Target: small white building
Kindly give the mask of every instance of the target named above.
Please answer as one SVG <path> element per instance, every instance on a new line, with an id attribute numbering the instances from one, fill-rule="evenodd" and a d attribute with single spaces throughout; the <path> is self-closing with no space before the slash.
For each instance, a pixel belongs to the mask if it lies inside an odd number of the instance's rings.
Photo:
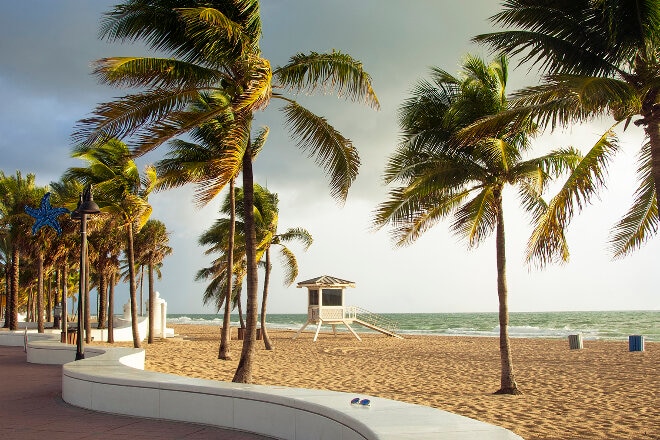
<path id="1" fill-rule="evenodd" d="M 317 340 L 321 325 L 332 325 L 333 332 L 336 336 L 336 325 L 341 324 L 346 326 L 357 339 L 362 340 L 350 325 L 355 323 L 388 335 L 400 338 L 400 336 L 395 334 L 396 324 L 365 310 L 352 306 L 345 306 L 345 289 L 349 287 L 356 287 L 354 282 L 327 275 L 317 277 L 297 283 L 298 288 L 306 287 L 308 292 L 308 314 L 307 321 L 295 335 L 294 340 L 308 325 L 313 324 L 317 326 L 313 341 Z"/>

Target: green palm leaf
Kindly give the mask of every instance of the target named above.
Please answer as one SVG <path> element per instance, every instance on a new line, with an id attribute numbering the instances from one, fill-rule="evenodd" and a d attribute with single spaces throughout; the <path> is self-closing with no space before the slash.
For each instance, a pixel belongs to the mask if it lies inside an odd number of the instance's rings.
<path id="1" fill-rule="evenodd" d="M 287 65 L 274 69 L 273 76 L 277 86 L 289 90 L 297 92 L 313 93 L 320 89 L 324 93 L 332 92 L 355 101 L 362 100 L 372 107 L 378 109 L 380 105 L 371 84 L 371 78 L 364 70 L 361 63 L 346 54 L 336 51 L 329 53 L 316 53 L 304 54 L 300 53 L 292 57 Z"/>
<path id="2" fill-rule="evenodd" d="M 542 266 L 550 262 L 556 261 L 558 254 L 561 261 L 566 261 L 568 256 L 565 246 L 564 230 L 570 222 L 574 214 L 581 211 L 604 184 L 604 179 L 608 164 L 612 156 L 619 150 L 617 139 L 613 131 L 609 129 L 575 167 L 563 186 L 548 204 L 547 208 L 541 212 L 537 213 L 535 220 L 536 225 L 528 242 L 526 256 L 527 261 L 536 261 Z"/>
<path id="3" fill-rule="evenodd" d="M 613 228 L 609 242 L 614 258 L 621 258 L 631 253 L 657 233 L 659 221 L 657 195 L 655 191 L 654 182 L 651 172 L 652 168 L 650 143 L 646 143 L 640 152 L 639 159 L 639 166 L 637 172 L 640 184 L 635 193 L 635 197 L 632 206 L 626 214 Z"/>
<path id="4" fill-rule="evenodd" d="M 307 152 L 309 156 L 314 158 L 316 163 L 324 169 L 330 178 L 331 194 L 342 202 L 346 199 L 350 186 L 357 176 L 360 163 L 358 153 L 351 141 L 342 136 L 339 132 L 329 125 L 326 119 L 316 115 L 294 102 L 290 102 L 283 109 L 288 125 L 297 141 L 298 147 Z"/>

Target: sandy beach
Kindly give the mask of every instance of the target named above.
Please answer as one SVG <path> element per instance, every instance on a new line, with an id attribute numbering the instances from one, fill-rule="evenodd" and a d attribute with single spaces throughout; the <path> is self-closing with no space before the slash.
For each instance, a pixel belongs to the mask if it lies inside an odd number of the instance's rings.
<path id="1" fill-rule="evenodd" d="M 505 427 L 529 440 L 626 439 L 633 440 L 660 439 L 660 345 L 647 342 L 645 352 L 629 352 L 627 341 L 585 341 L 583 350 L 570 350 L 566 339 L 511 339 L 516 378 L 523 395 L 515 396 L 492 395 L 499 385 L 499 355 L 497 338 L 426 336 L 406 336 L 404 340 L 368 334 L 361 343 L 348 334 L 323 334 L 314 343 L 310 332 L 292 341 L 293 332 L 269 331 L 275 350 L 267 351 L 259 340 L 253 377 L 255 383 L 351 392 L 356 396 L 371 395 L 430 406 Z M 177 337 L 143 345 L 146 349 L 146 369 L 194 377 L 230 381 L 238 363 L 242 341 L 232 340 L 232 361 L 217 360 L 219 327 L 194 325 L 174 325 Z"/>

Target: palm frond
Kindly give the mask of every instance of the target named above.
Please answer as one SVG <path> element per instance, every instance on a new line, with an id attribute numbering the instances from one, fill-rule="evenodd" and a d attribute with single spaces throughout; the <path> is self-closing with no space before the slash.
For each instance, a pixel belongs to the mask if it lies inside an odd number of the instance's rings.
<path id="1" fill-rule="evenodd" d="M 279 246 L 279 259 L 282 263 L 281 265 L 284 270 L 283 283 L 284 286 L 290 286 L 296 279 L 298 275 L 298 265 L 297 260 L 294 254 L 290 249 L 285 246 Z"/>
<path id="2" fill-rule="evenodd" d="M 395 246 L 399 247 L 408 245 L 415 241 L 422 234 L 436 224 L 443 218 L 449 215 L 469 194 L 469 190 L 425 192 L 419 191 L 419 187 L 413 189 L 405 187 L 390 189 L 388 200 L 380 204 L 374 213 L 372 227 L 377 230 L 387 225 L 393 226 L 390 234 Z"/>
<path id="3" fill-rule="evenodd" d="M 152 89 L 188 89 L 192 88 L 201 89 L 209 89 L 217 86 L 221 80 L 229 77 L 220 70 L 202 67 L 195 64 L 169 58 L 127 57 L 109 57 L 96 60 L 93 64 L 93 73 L 102 84 L 107 84 L 117 87 L 144 87 Z"/>
<path id="4" fill-rule="evenodd" d="M 296 92 L 313 93 L 320 89 L 325 93 L 335 92 L 340 96 L 344 96 L 354 101 L 364 101 L 373 108 L 381 108 L 378 99 L 373 89 L 370 75 L 365 72 L 361 63 L 348 55 L 334 50 L 330 53 L 316 53 L 304 54 L 300 53 L 292 57 L 287 65 L 274 69 L 273 76 L 279 87 Z"/>
<path id="5" fill-rule="evenodd" d="M 89 146 L 97 143 L 100 144 L 112 138 L 124 138 L 137 132 L 141 127 L 169 117 L 172 112 L 184 110 L 188 104 L 198 99 L 199 95 L 198 91 L 194 89 L 188 90 L 157 90 L 125 96 L 115 101 L 100 104 L 93 111 L 94 116 L 78 121 L 77 127 L 72 136 L 74 143 Z M 167 140 L 162 138 L 161 143 Z"/>
<path id="6" fill-rule="evenodd" d="M 535 226 L 527 246 L 526 261 L 537 261 L 541 267 L 559 257 L 562 261 L 566 261 L 568 257 L 564 243 L 564 231 L 570 222 L 574 214 L 582 210 L 605 184 L 605 176 L 608 164 L 611 158 L 618 150 L 618 144 L 617 139 L 613 131 L 609 129 L 575 167 L 558 193 L 551 199 L 546 209 L 539 213 L 534 220 Z"/>
<path id="7" fill-rule="evenodd" d="M 525 259 L 527 263 L 535 263 L 541 268 L 551 263 L 560 263 L 567 262 L 570 255 L 567 241 L 564 232 L 565 228 L 559 221 L 558 217 L 549 215 L 552 211 L 545 201 L 533 191 L 524 191 L 520 194 L 526 195 L 525 206 L 526 208 L 541 218 L 531 234 L 527 244 Z"/>
<path id="8" fill-rule="evenodd" d="M 497 223 L 497 208 L 493 192 L 493 188 L 490 186 L 482 189 L 478 194 L 455 211 L 454 220 L 451 227 L 458 234 L 464 237 L 468 240 L 469 247 L 475 247 L 494 230 Z"/>
<path id="9" fill-rule="evenodd" d="M 186 33 L 191 40 L 196 42 L 197 46 L 207 59 L 225 59 L 234 53 L 239 56 L 249 49 L 250 43 L 249 35 L 244 35 L 242 25 L 236 22 L 219 10 L 211 7 L 199 7 L 195 8 L 177 8 L 186 27 Z"/>
<path id="10" fill-rule="evenodd" d="M 502 11 L 491 17 L 491 21 L 506 27 L 512 27 L 512 30 L 475 36 L 472 41 L 489 45 L 496 53 L 507 53 L 512 57 L 523 54 L 520 64 L 530 62 L 534 65 L 539 64 L 541 69 L 554 72 L 561 71 L 579 74 L 588 74 L 595 71 L 608 74 L 616 71 L 616 64 L 609 61 L 607 30 L 607 20 L 600 12 L 601 8 L 590 2 L 559 4 L 542 0 L 510 0 L 505 2 Z M 601 9 L 610 9 L 609 5 Z"/>
<path id="11" fill-rule="evenodd" d="M 330 178 L 330 187 L 332 196 L 343 202 L 346 198 L 351 185 L 357 176 L 360 161 L 357 150 L 353 145 L 351 141 L 344 137 L 328 123 L 326 119 L 316 115 L 294 102 L 290 102 L 283 108 L 288 126 L 297 142 L 298 147 L 307 152 L 309 157 L 313 157 L 316 163 L 321 166 Z"/>
<path id="12" fill-rule="evenodd" d="M 641 106 L 640 94 L 632 85 L 620 80 L 611 78 L 589 77 L 563 74 L 544 77 L 544 84 L 523 89 L 513 95 L 514 106 L 521 110 L 528 109 L 533 118 L 543 127 L 550 125 L 553 129 L 558 125 L 564 125 L 576 121 L 580 122 L 589 120 L 596 116 L 611 112 L 615 112 L 620 120 L 639 113 Z"/>
<path id="13" fill-rule="evenodd" d="M 296 241 L 300 242 L 303 246 L 303 250 L 307 250 L 313 243 L 313 238 L 310 232 L 303 228 L 298 227 L 296 228 L 290 228 L 282 234 L 278 234 L 279 241 L 288 243 L 291 242 Z"/>
<path id="14" fill-rule="evenodd" d="M 614 258 L 622 258 L 640 247 L 657 233 L 660 220 L 658 214 L 658 198 L 655 191 L 654 180 L 651 172 L 652 168 L 652 163 L 650 143 L 645 143 L 639 155 L 639 165 L 637 173 L 640 184 L 635 193 L 633 204 L 624 217 L 613 227 L 609 242 Z"/>

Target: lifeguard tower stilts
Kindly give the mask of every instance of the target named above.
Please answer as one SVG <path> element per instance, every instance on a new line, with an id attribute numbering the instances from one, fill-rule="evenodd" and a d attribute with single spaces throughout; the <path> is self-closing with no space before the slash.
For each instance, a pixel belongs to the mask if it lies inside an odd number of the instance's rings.
<path id="1" fill-rule="evenodd" d="M 344 305 L 344 289 L 348 287 L 356 287 L 354 282 L 330 276 L 325 275 L 297 283 L 298 288 L 306 287 L 308 291 L 308 316 L 306 322 L 293 337 L 295 340 L 308 325 L 313 324 L 317 326 L 313 341 L 317 340 L 321 326 L 325 324 L 332 326 L 333 333 L 336 337 L 336 325 L 341 324 L 345 325 L 356 338 L 361 341 L 360 336 L 352 329 L 351 324 L 356 323 L 389 336 L 403 339 L 396 332 L 398 326 L 395 322 L 358 307 Z"/>

